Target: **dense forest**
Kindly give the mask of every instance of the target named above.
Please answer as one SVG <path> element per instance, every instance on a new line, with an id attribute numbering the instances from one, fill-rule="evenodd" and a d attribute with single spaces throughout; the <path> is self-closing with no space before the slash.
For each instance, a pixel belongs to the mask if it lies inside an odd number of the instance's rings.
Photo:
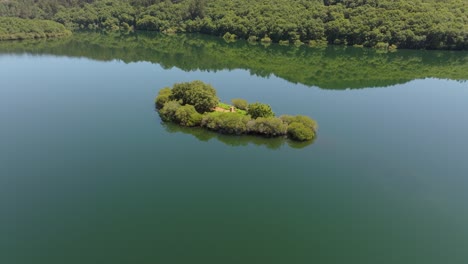
<path id="1" fill-rule="evenodd" d="M 0 53 L 25 53 L 87 58 L 103 61 L 121 60 L 126 63 L 145 61 L 159 64 L 165 68 L 176 67 L 185 71 L 203 70 L 208 71 L 243 69 L 249 70 L 251 74 L 262 76 L 275 75 L 291 82 L 328 89 L 338 89 L 372 87 L 381 87 L 405 83 L 414 79 L 435 78 L 458 80 L 462 81 L 467 80 L 468 66 L 468 52 L 442 51 L 420 51 L 400 50 L 391 52 L 375 49 L 369 49 L 341 46 L 332 46 L 317 48 L 274 45 L 265 45 L 244 41 L 228 42 L 220 38 L 197 34 L 163 34 L 148 32 L 141 32 L 125 34 L 117 32 L 104 34 L 100 33 L 82 33 L 76 32 L 72 37 L 59 39 L 19 41 L 15 42 L 0 42 Z"/>
<path id="2" fill-rule="evenodd" d="M 224 37 L 230 40 L 241 38 L 254 41 L 290 43 L 299 45 L 304 43 L 315 45 L 323 43 L 354 45 L 384 48 L 468 49 L 468 4 L 466 0 L 274 0 L 114 0 L 0 0 L 0 16 L 7 16 L 53 20 L 63 24 L 72 29 L 128 30 L 132 29 L 168 32 L 199 32 Z"/>
<path id="3" fill-rule="evenodd" d="M 38 38 L 44 38 L 64 36 L 72 33 L 61 24 L 53 21 L 47 20 L 43 20 L 33 19 L 35 20 L 17 18 L 11 17 L 0 17 L 0 40 L 16 40 Z"/>

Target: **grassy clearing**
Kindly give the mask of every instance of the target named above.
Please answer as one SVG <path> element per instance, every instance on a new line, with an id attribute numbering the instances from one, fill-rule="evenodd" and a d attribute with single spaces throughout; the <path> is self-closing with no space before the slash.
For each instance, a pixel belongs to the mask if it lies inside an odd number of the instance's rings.
<path id="1" fill-rule="evenodd" d="M 233 106 L 222 102 L 219 102 L 217 106 L 218 107 L 226 110 L 230 110 Z M 242 115 L 247 115 L 247 111 L 236 108 L 235 109 L 235 113 Z"/>

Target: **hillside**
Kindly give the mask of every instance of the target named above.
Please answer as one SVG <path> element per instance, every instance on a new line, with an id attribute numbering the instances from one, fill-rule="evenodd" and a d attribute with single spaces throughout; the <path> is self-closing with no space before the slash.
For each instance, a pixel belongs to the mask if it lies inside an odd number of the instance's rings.
<path id="1" fill-rule="evenodd" d="M 50 19 L 61 23 L 72 29 L 86 29 L 127 30 L 131 29 L 173 32 L 197 32 L 219 36 L 225 36 L 230 39 L 241 38 L 257 41 L 261 40 L 268 41 L 300 44 L 304 43 L 319 44 L 323 43 L 367 46 L 384 48 L 391 47 L 419 49 L 468 49 L 468 5 L 466 0 L 448 0 L 444 1 L 426 0 L 252 0 L 177 0 L 169 1 L 147 0 L 121 0 L 117 1 L 103 0 L 89 1 L 66 0 L 8 0 L 0 3 L 0 16 L 12 16 L 26 18 Z"/>

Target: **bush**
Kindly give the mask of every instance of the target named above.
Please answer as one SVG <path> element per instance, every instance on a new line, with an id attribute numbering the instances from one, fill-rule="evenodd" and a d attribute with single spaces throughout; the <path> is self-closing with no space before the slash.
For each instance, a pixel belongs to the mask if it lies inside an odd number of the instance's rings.
<path id="1" fill-rule="evenodd" d="M 378 42 L 374 47 L 374 48 L 379 49 L 388 49 L 389 45 L 388 43 L 382 42 Z"/>
<path id="2" fill-rule="evenodd" d="M 295 116 L 287 115 L 283 115 L 279 117 L 284 123 L 288 125 L 293 122 L 295 121 Z"/>
<path id="3" fill-rule="evenodd" d="M 250 104 L 248 107 L 247 113 L 254 119 L 261 117 L 274 117 L 275 114 L 274 113 L 269 105 L 256 102 L 257 103 Z"/>
<path id="4" fill-rule="evenodd" d="M 172 91 L 170 88 L 166 87 L 159 91 L 158 95 L 155 100 L 156 108 L 159 109 L 163 108 L 164 104 L 170 100 L 170 97 L 172 93 Z"/>
<path id="5" fill-rule="evenodd" d="M 249 42 L 256 42 L 258 39 L 258 37 L 256 36 L 249 36 L 248 39 Z"/>
<path id="6" fill-rule="evenodd" d="M 238 37 L 234 34 L 229 33 L 231 32 L 226 32 L 223 36 L 223 38 L 227 41 L 235 41 L 237 38 Z"/>
<path id="7" fill-rule="evenodd" d="M 182 100 L 182 105 L 189 104 L 194 106 L 198 113 L 211 112 L 218 105 L 219 99 L 216 95 L 216 91 L 211 85 L 203 83 L 202 81 L 192 81 L 194 82 L 179 83 L 174 85 L 170 99 L 173 100 Z"/>
<path id="8" fill-rule="evenodd" d="M 177 110 L 181 107 L 180 103 L 176 101 L 167 101 L 169 102 L 165 103 L 163 107 L 159 110 L 159 114 L 162 120 L 165 121 L 175 121 L 177 120 L 176 115 Z"/>
<path id="9" fill-rule="evenodd" d="M 263 36 L 265 37 L 261 39 L 261 42 L 264 43 L 271 43 L 272 41 L 270 37 L 266 36 Z"/>
<path id="10" fill-rule="evenodd" d="M 183 126 L 189 126 L 189 127 L 193 126 L 197 126 L 201 124 L 202 116 L 202 115 L 195 110 L 194 106 L 190 105 L 185 105 L 178 108 L 175 113 L 175 121 L 179 124 Z"/>
<path id="11" fill-rule="evenodd" d="M 234 107 L 235 107 L 242 110 L 247 110 L 248 106 L 248 104 L 247 100 L 238 98 L 234 99 L 231 100 L 231 101 Z"/>
<path id="12" fill-rule="evenodd" d="M 287 133 L 287 126 L 281 119 L 274 117 L 269 117 L 265 118 L 261 117 L 254 120 L 249 121 L 247 124 L 247 128 L 250 133 L 260 134 L 266 136 L 270 137 L 286 135 Z"/>
<path id="13" fill-rule="evenodd" d="M 315 137 L 315 133 L 314 132 L 311 128 L 307 127 L 303 124 L 298 122 L 294 122 L 289 125 L 287 130 L 288 136 L 292 139 L 300 141 L 304 141 L 311 140 Z"/>
<path id="14" fill-rule="evenodd" d="M 313 132 L 316 132 L 318 128 L 316 121 L 307 116 L 299 115 L 297 116 L 283 115 L 279 117 L 284 123 L 289 125 L 290 124 L 295 122 L 303 124 L 306 127 L 312 129 Z"/>
<path id="15" fill-rule="evenodd" d="M 216 112 L 214 113 L 205 114 L 202 120 L 201 125 L 211 130 L 212 130 L 227 134 L 239 134 L 237 135 L 243 134 L 247 132 L 247 124 L 251 119 L 247 116 L 240 115 L 235 113 L 231 113 L 223 112 L 225 113 Z"/>

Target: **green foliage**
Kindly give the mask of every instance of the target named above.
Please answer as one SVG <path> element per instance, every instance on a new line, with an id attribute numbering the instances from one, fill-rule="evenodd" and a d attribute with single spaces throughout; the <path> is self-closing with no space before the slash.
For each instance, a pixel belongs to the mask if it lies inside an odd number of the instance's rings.
<path id="1" fill-rule="evenodd" d="M 261 117 L 254 120 L 249 121 L 247 124 L 247 128 L 250 133 L 258 134 L 269 137 L 274 137 L 279 136 L 286 135 L 288 127 L 281 119 L 274 117 Z"/>
<path id="2" fill-rule="evenodd" d="M 284 115 L 280 116 L 280 118 L 285 124 L 289 125 L 293 123 L 298 123 L 302 124 L 306 127 L 310 129 L 315 132 L 317 131 L 318 127 L 316 121 L 307 116 L 300 115 L 294 116 L 287 115 Z"/>
<path id="3" fill-rule="evenodd" d="M 73 8 L 61 9 L 55 14 L 52 19 L 63 24 L 72 29 L 102 29 L 115 31 L 116 30 L 130 30 L 135 24 L 136 10 L 127 1 L 121 0 L 99 0 L 91 3 L 72 7 Z"/>
<path id="4" fill-rule="evenodd" d="M 173 122 L 177 121 L 176 114 L 177 110 L 181 107 L 180 103 L 176 101 L 167 101 L 169 102 L 165 103 L 163 107 L 159 110 L 159 114 L 162 120 L 168 122 Z"/>
<path id="5" fill-rule="evenodd" d="M 201 123 L 202 119 L 202 115 L 195 110 L 194 106 L 190 105 L 187 104 L 178 108 L 175 113 L 175 121 L 179 123 L 180 125 L 185 126 L 191 127 L 194 126 L 199 126 Z"/>
<path id="6" fill-rule="evenodd" d="M 174 85 L 170 99 L 173 100 L 181 100 L 183 105 L 188 104 L 193 105 L 198 112 L 201 113 L 213 111 L 213 108 L 218 105 L 219 99 L 216 95 L 216 90 L 210 85 L 204 83 L 200 81 L 194 81 L 192 82 L 178 83 Z"/>
<path id="7" fill-rule="evenodd" d="M 269 105 L 258 103 L 249 105 L 249 115 L 246 115 L 245 110 L 238 110 L 242 112 L 207 112 L 201 115 L 192 104 L 187 103 L 181 105 L 182 102 L 198 98 L 203 101 L 205 97 L 191 97 L 194 90 L 201 89 L 201 91 L 210 91 L 210 94 L 217 94 L 214 89 L 200 81 L 195 81 L 188 83 L 181 83 L 175 84 L 173 89 L 167 87 L 160 90 L 156 99 L 156 105 L 162 120 L 176 123 L 182 126 L 188 127 L 201 126 L 211 130 L 226 134 L 235 134 L 239 135 L 248 133 L 271 137 L 290 135 L 292 139 L 302 141 L 308 140 L 314 138 L 317 125 L 315 121 L 306 116 L 294 116 L 284 115 L 279 118 L 275 117 Z M 231 109 L 230 105 L 224 103 L 218 102 L 217 107 L 224 109 Z M 233 102 L 241 103 L 243 106 L 247 105 L 247 101 L 243 99 L 234 99 Z M 190 103 L 197 104 L 198 102 L 194 101 Z M 252 119 L 251 115 L 257 118 Z"/>
<path id="8" fill-rule="evenodd" d="M 251 120 L 249 116 L 240 115 L 236 113 L 222 112 L 215 112 L 213 113 L 209 113 L 205 114 L 202 120 L 201 125 L 211 130 L 217 131 L 221 133 L 230 134 L 239 134 L 237 135 L 243 134 L 247 132 L 247 123 Z"/>
<path id="9" fill-rule="evenodd" d="M 250 42 L 256 42 L 258 39 L 258 37 L 256 36 L 249 36 L 247 40 Z"/>
<path id="10" fill-rule="evenodd" d="M 264 36 L 260 41 L 263 43 L 268 43 L 272 42 L 272 39 L 270 37 L 266 36 Z"/>
<path id="11" fill-rule="evenodd" d="M 234 99 L 231 100 L 231 101 L 234 107 L 235 107 L 242 110 L 247 110 L 248 106 L 248 101 L 244 99 L 236 98 Z"/>
<path id="12" fill-rule="evenodd" d="M 274 113 L 269 105 L 257 102 L 256 103 L 250 104 L 248 107 L 247 113 L 254 119 L 256 119 L 260 117 L 274 117 L 275 114 Z"/>
<path id="13" fill-rule="evenodd" d="M 227 32 L 223 35 L 223 39 L 225 39 L 227 41 L 235 41 L 237 38 L 238 37 L 234 34 L 232 34 L 228 32 Z"/>
<path id="14" fill-rule="evenodd" d="M 19 40 L 37 38 L 46 38 L 66 36 L 70 35 L 72 33 L 70 31 L 66 30 L 64 26 L 58 23 L 52 21 L 42 20 L 33 20 L 17 18 L 9 17 L 0 17 L 0 40 Z"/>
<path id="15" fill-rule="evenodd" d="M 167 87 L 165 87 L 159 91 L 158 95 L 155 100 L 155 104 L 157 109 L 161 109 L 164 105 L 164 104 L 170 100 L 170 96 L 172 95 L 172 91 L 171 88 Z"/>
<path id="16" fill-rule="evenodd" d="M 55 0 L 0 0 L 0 16 L 9 16 L 25 18 L 51 19 L 74 29 L 128 30 L 133 28 L 141 30 L 154 30 L 164 32 L 197 32 L 227 37 L 229 41 L 236 38 L 248 39 L 253 42 L 260 38 L 263 43 L 286 41 L 299 45 L 306 43 L 316 45 L 325 42 L 332 44 L 361 45 L 368 47 L 383 47 L 381 43 L 388 43 L 389 47 L 439 49 L 468 49 L 468 35 L 467 30 L 468 16 L 466 0 L 324 0 L 280 0 L 272 1 L 230 0 Z"/>
<path id="17" fill-rule="evenodd" d="M 294 122 L 290 124 L 289 125 L 287 131 L 289 137 L 292 139 L 300 141 L 306 141 L 311 140 L 315 137 L 315 133 L 311 128 L 307 127 L 303 124 L 298 122 Z"/>

